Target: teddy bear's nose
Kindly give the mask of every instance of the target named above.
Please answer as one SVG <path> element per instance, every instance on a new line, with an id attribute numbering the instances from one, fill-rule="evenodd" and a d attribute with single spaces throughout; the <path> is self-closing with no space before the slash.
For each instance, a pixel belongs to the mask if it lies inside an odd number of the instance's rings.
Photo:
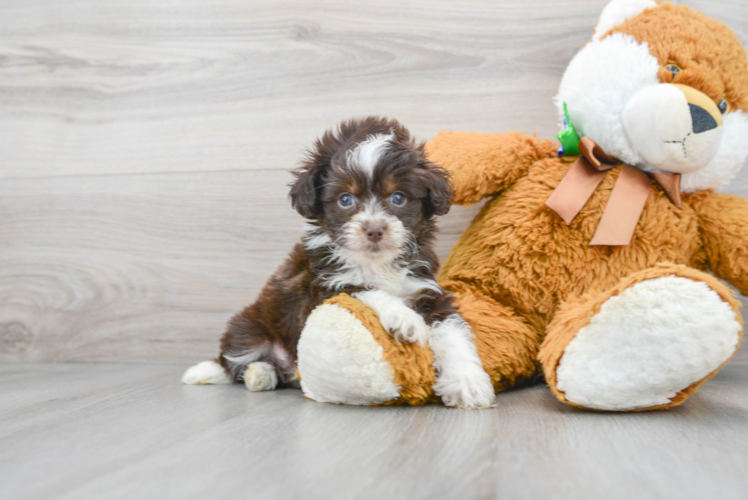
<path id="1" fill-rule="evenodd" d="M 715 119 L 703 108 L 694 104 L 689 103 L 690 113 L 692 120 L 693 133 L 696 134 L 717 128 L 718 125 Z"/>
<path id="2" fill-rule="evenodd" d="M 641 156 L 645 163 L 669 173 L 686 174 L 703 168 L 712 160 L 719 150 L 724 130 L 724 121 L 722 113 L 713 99 L 695 88 L 681 84 L 660 84 L 645 86 L 630 98 L 621 115 L 624 130 L 628 139 Z"/>
<path id="3" fill-rule="evenodd" d="M 715 129 L 723 124 L 722 115 L 716 104 L 706 95 L 692 87 L 680 84 L 672 84 L 683 93 L 687 101 L 692 122 L 692 133 L 697 134 Z"/>

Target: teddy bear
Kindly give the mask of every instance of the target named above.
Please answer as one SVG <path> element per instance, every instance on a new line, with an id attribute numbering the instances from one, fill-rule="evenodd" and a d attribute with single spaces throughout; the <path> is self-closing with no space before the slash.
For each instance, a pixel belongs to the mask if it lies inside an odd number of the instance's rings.
<path id="1" fill-rule="evenodd" d="M 457 204 L 468 205 L 488 199 L 444 262 L 438 282 L 452 293 L 462 315 L 470 325 L 475 346 L 497 392 L 544 377 L 553 394 L 563 403 L 587 409 L 614 411 L 655 410 L 679 405 L 733 357 L 743 336 L 739 304 L 721 278 L 748 295 L 748 200 L 714 191 L 728 185 L 748 157 L 748 57 L 737 37 L 723 24 L 685 6 L 651 0 L 613 0 L 604 8 L 591 40 L 568 64 L 555 100 L 564 126 L 558 142 L 517 133 L 501 134 L 442 132 L 425 146 L 430 159 L 450 172 Z M 440 401 L 434 393 L 435 368 L 429 346 L 396 343 L 382 328 L 375 314 L 349 295 L 338 295 L 315 309 L 307 320 L 298 348 L 300 382 L 306 396 L 317 401 L 352 404 L 421 404 Z"/>

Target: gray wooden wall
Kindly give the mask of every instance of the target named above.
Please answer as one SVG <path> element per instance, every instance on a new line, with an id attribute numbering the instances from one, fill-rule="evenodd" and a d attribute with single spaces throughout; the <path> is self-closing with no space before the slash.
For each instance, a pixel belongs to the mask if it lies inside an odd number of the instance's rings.
<path id="1" fill-rule="evenodd" d="M 398 118 L 423 140 L 443 129 L 500 132 L 516 130 L 552 138 L 558 126 L 551 101 L 567 62 L 589 38 L 605 0 L 452 1 L 190 0 L 0 0 L 0 361 L 194 361 L 214 355 L 223 325 L 231 314 L 249 302 L 303 231 L 303 221 L 288 207 L 286 185 L 302 151 L 328 127 L 347 117 L 379 114 Z M 743 0 L 692 0 L 687 3 L 725 21 L 748 42 L 748 3 Z M 456 209 L 442 221 L 440 254 L 444 257 L 476 209 Z M 748 171 L 730 190 L 748 195 Z"/>

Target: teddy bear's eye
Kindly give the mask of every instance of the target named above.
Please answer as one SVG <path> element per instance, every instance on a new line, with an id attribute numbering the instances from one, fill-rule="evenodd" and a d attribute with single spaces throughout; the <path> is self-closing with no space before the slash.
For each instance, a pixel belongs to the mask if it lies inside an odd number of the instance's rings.
<path id="1" fill-rule="evenodd" d="M 681 71 L 681 67 L 676 64 L 669 64 L 665 66 L 665 70 L 669 71 L 671 73 L 673 80 L 677 74 Z"/>
<path id="2" fill-rule="evenodd" d="M 729 109 L 729 105 L 724 99 L 720 101 L 719 101 L 718 105 L 719 111 L 720 109 L 721 114 L 725 114 L 728 110 Z"/>

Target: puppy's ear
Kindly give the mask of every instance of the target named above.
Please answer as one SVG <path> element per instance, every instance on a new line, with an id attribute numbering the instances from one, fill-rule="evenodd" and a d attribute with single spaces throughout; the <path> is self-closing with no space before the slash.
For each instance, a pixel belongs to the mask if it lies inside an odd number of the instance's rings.
<path id="1" fill-rule="evenodd" d="M 449 173 L 444 169 L 428 161 L 425 157 L 421 167 L 424 169 L 424 180 L 428 190 L 428 194 L 425 206 L 427 216 L 447 214 L 453 201 L 453 190 L 449 178 Z"/>
<path id="2" fill-rule="evenodd" d="M 293 172 L 296 180 L 291 186 L 291 189 L 289 194 L 293 208 L 303 217 L 309 219 L 315 219 L 319 212 L 318 204 L 321 170 L 320 166 L 312 163 L 308 163 Z"/>
<path id="3" fill-rule="evenodd" d="M 293 207 L 299 214 L 308 219 L 315 219 L 322 213 L 322 207 L 320 199 L 323 181 L 323 174 L 330 165 L 330 156 L 327 151 L 332 138 L 331 134 L 326 133 L 324 137 L 316 142 L 314 148 L 308 152 L 307 157 L 301 166 L 293 172 L 296 181 L 291 184 L 289 196 Z"/>

